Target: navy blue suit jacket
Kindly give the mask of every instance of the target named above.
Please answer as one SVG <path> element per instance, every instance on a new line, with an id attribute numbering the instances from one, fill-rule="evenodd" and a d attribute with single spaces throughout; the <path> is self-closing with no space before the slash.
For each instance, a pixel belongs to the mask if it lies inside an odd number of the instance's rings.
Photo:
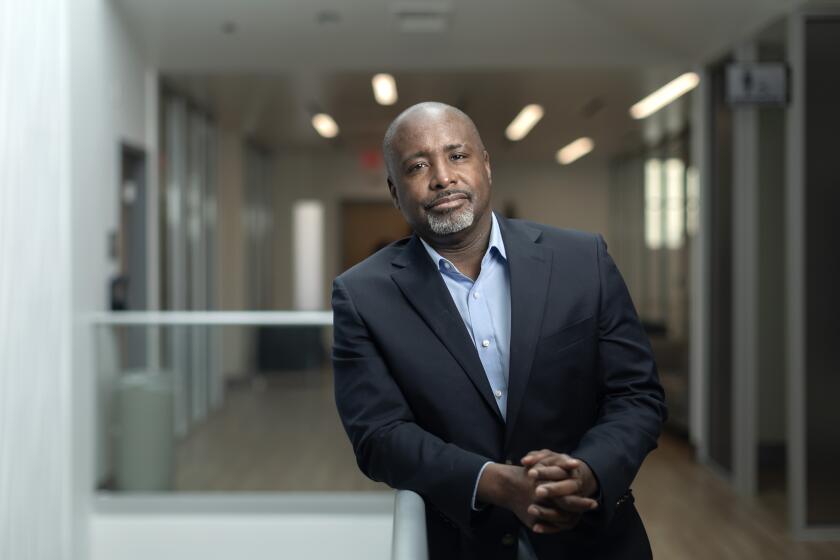
<path id="1" fill-rule="evenodd" d="M 642 558 L 650 555 L 648 541 L 628 489 L 646 455 L 655 447 L 666 412 L 652 352 L 625 285 L 600 236 L 527 222 L 498 218 L 511 272 L 511 335 L 507 423 L 500 415 L 475 347 L 439 273 L 416 235 L 390 245 L 339 276 L 333 285 L 334 335 L 333 359 L 336 405 L 362 471 L 371 479 L 419 493 L 426 501 L 430 550 L 433 558 L 515 558 L 519 522 L 511 512 L 494 506 L 477 513 L 470 506 L 478 470 L 487 460 L 517 464 L 528 451 L 545 448 L 579 457 L 589 465 L 599 481 L 603 504 L 573 529 L 557 535 L 529 535 L 539 557 Z"/>

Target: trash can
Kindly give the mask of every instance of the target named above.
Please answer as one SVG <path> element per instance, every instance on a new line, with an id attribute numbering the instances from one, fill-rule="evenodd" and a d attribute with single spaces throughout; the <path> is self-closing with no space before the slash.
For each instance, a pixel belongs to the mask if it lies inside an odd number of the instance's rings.
<path id="1" fill-rule="evenodd" d="M 117 489 L 121 491 L 146 491 L 151 492 L 172 490 L 174 483 L 174 451 L 175 447 L 172 378 L 171 374 L 158 371 L 134 371 L 125 374 L 119 379 L 117 401 L 118 434 L 115 480 Z"/>

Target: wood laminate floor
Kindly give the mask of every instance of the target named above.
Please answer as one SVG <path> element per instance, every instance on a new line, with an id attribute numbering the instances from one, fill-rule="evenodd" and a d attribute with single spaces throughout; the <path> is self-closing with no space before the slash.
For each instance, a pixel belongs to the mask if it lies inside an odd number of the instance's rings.
<path id="1" fill-rule="evenodd" d="M 666 435 L 661 438 L 659 447 L 646 460 L 633 486 L 637 507 L 646 525 L 656 558 L 695 560 L 707 559 L 814 560 L 840 559 L 840 542 L 828 543 L 805 543 L 793 541 L 787 528 L 785 496 L 778 492 L 764 495 L 759 499 L 752 500 L 738 497 L 719 476 L 694 461 L 692 449 L 681 439 Z"/>
<path id="2" fill-rule="evenodd" d="M 386 488 L 365 478 L 358 470 L 348 441 L 338 419 L 333 400 L 331 375 L 328 371 L 282 372 L 228 388 L 225 404 L 181 442 L 177 454 L 177 490 L 185 491 L 380 491 Z M 634 484 L 636 503 L 648 530 L 656 559 L 705 559 L 818 560 L 840 559 L 840 543 L 797 543 L 790 538 L 784 516 L 784 494 L 769 494 L 759 500 L 747 500 L 736 496 L 720 478 L 693 461 L 691 448 L 679 438 L 666 435 L 644 464 Z"/>
<path id="3" fill-rule="evenodd" d="M 357 467 L 351 446 L 338 417 L 334 402 L 331 371 L 304 371 L 300 372 L 280 372 L 228 387 L 223 407 L 213 412 L 206 421 L 181 442 L 177 451 L 176 488 L 180 491 L 278 491 L 381 491 L 389 489 L 366 478 Z"/>

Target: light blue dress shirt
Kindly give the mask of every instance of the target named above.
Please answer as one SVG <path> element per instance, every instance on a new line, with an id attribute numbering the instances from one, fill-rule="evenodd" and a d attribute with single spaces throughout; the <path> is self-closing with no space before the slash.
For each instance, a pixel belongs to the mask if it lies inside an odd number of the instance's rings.
<path id="1" fill-rule="evenodd" d="M 504 245 L 496 217 L 493 213 L 489 244 L 482 261 L 478 278 L 474 281 L 459 271 L 454 264 L 439 254 L 421 238 L 422 243 L 439 270 L 475 346 L 502 416 L 506 415 L 508 392 L 511 318 L 509 272 Z"/>
<path id="2" fill-rule="evenodd" d="M 505 248 L 496 216 L 492 213 L 492 223 L 488 247 L 482 259 L 479 275 L 475 281 L 460 272 L 452 262 L 443 257 L 421 238 L 424 247 L 438 269 L 476 348 L 501 415 L 505 420 L 508 398 L 511 321 L 510 288 L 510 275 Z M 518 560 L 537 559 L 523 528 L 519 535 Z M 474 487 L 472 502 L 473 509 L 477 509 L 475 500 L 479 481 L 489 462 L 479 471 Z"/>

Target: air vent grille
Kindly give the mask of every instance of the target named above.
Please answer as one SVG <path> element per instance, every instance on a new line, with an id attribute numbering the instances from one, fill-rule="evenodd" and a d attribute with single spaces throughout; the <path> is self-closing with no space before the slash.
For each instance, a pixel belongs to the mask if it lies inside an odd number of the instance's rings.
<path id="1" fill-rule="evenodd" d="M 402 32 L 409 33 L 444 33 L 448 28 L 452 7 L 450 2 L 420 1 L 416 0 L 408 2 L 402 1 L 393 3 L 390 10 L 394 16 L 398 29 Z"/>

